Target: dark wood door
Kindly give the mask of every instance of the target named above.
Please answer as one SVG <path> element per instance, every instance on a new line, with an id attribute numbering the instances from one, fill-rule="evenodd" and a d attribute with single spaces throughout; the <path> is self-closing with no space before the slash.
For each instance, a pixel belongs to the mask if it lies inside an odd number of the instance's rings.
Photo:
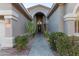
<path id="1" fill-rule="evenodd" d="M 40 25 L 38 25 L 38 32 L 42 32 L 42 26 Z"/>

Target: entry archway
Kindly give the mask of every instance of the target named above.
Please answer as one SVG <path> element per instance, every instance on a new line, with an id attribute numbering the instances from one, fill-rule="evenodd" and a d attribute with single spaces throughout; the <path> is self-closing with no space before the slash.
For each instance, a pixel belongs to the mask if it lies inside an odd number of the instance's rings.
<path id="1" fill-rule="evenodd" d="M 43 13 L 39 12 L 35 14 L 34 17 L 36 24 L 36 29 L 37 33 L 43 33 L 46 29 L 46 17 Z"/>

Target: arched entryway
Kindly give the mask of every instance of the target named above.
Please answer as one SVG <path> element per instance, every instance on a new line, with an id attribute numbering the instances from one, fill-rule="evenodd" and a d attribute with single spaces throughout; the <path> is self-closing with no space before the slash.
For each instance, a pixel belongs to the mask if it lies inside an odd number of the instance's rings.
<path id="1" fill-rule="evenodd" d="M 34 18 L 36 22 L 36 29 L 37 33 L 43 33 L 46 29 L 46 25 L 45 20 L 46 22 L 46 17 L 43 13 L 39 12 L 35 14 L 34 17 Z"/>

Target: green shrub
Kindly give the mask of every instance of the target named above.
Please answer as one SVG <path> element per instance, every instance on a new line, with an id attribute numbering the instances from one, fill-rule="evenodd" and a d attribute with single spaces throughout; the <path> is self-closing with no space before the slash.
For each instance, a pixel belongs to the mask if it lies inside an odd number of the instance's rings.
<path id="1" fill-rule="evenodd" d="M 79 56 L 79 37 L 75 36 L 67 36 L 66 34 L 59 32 L 54 32 L 56 33 L 51 33 L 49 37 L 50 38 L 49 41 L 51 47 L 55 50 L 61 55 L 63 55 L 68 56 L 66 55 L 73 56 Z"/>
<path id="2" fill-rule="evenodd" d="M 34 37 L 36 30 L 36 26 L 34 22 L 35 21 L 28 21 L 28 23 L 26 23 L 26 28 L 27 32 L 33 35 Z"/>
<path id="3" fill-rule="evenodd" d="M 56 44 L 57 34 L 55 33 L 51 33 L 49 36 L 49 40 L 48 40 L 52 49 L 56 50 Z"/>
<path id="4" fill-rule="evenodd" d="M 71 46 L 69 55 L 74 56 L 79 56 L 79 37 L 75 36 L 69 36 L 69 38 Z"/>
<path id="5" fill-rule="evenodd" d="M 49 34 L 47 30 L 45 32 L 44 30 L 44 35 L 45 37 L 49 38 Z"/>
<path id="6" fill-rule="evenodd" d="M 66 34 L 62 33 L 58 33 L 58 36 L 56 42 L 56 46 L 57 52 L 61 55 L 69 55 L 69 50 L 71 46 L 69 42 L 68 36 Z"/>
<path id="7" fill-rule="evenodd" d="M 15 39 L 15 47 L 18 51 L 22 51 L 22 50 L 26 49 L 27 45 L 26 47 L 28 41 L 27 38 L 27 36 L 23 35 L 25 36 L 17 36 Z"/>
<path id="8" fill-rule="evenodd" d="M 61 55 L 68 55 L 70 46 L 71 45 L 67 42 L 69 42 L 68 37 L 67 35 L 61 32 L 53 32 L 55 33 L 51 33 L 49 37 L 50 46 L 55 50 Z"/>

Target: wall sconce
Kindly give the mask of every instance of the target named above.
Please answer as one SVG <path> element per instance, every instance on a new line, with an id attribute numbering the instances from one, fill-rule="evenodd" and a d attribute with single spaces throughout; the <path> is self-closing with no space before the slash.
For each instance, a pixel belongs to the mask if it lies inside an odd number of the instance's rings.
<path id="1" fill-rule="evenodd" d="M 10 28 L 11 27 L 11 23 L 10 19 L 6 19 L 8 20 L 5 20 L 5 27 Z"/>
<path id="2" fill-rule="evenodd" d="M 41 25 L 43 23 L 40 21 L 38 21 L 37 24 Z"/>

